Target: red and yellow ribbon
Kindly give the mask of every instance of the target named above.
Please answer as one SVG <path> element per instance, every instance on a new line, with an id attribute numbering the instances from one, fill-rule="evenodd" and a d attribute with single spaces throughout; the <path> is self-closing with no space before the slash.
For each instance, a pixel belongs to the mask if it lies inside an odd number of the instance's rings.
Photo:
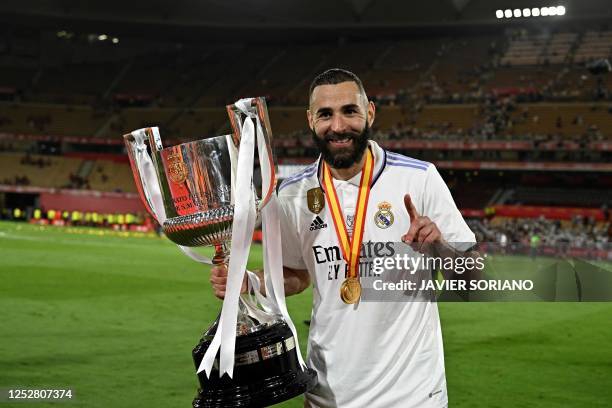
<path id="1" fill-rule="evenodd" d="M 349 267 L 349 278 L 354 278 L 358 277 L 358 270 L 359 260 L 364 231 L 365 220 L 373 173 L 374 162 L 372 152 L 367 148 L 365 161 L 362 171 L 357 202 L 354 217 L 354 226 L 352 238 L 349 237 L 346 226 L 344 217 L 333 182 L 330 170 L 326 162 L 323 163 L 323 183 L 325 190 L 326 201 L 330 210 L 337 236 L 339 241 L 343 256 Z"/>

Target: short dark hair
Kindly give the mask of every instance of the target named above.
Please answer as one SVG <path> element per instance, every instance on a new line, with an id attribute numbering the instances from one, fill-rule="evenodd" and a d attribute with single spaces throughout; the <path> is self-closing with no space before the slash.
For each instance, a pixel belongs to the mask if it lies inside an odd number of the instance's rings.
<path id="1" fill-rule="evenodd" d="M 327 70 L 315 77 L 310 86 L 309 91 L 309 101 L 312 96 L 313 91 L 317 86 L 324 85 L 333 85 L 338 84 L 344 82 L 352 82 L 356 83 L 360 91 L 366 96 L 365 90 L 361 81 L 358 76 L 351 72 L 347 70 L 339 68 L 333 68 Z"/>

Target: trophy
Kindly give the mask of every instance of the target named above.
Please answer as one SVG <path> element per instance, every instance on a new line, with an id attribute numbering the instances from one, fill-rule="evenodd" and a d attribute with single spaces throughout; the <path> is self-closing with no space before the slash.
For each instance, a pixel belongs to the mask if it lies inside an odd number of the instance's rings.
<path id="1" fill-rule="evenodd" d="M 241 100 L 227 107 L 233 134 L 204 139 L 163 148 L 158 128 L 139 129 L 124 136 L 136 186 L 147 211 L 160 223 L 165 234 L 186 254 L 198 262 L 218 265 L 229 263 L 228 280 L 223 308 L 218 318 L 204 333 L 192 353 L 200 387 L 193 401 L 193 407 L 258 407 L 271 405 L 292 398 L 309 390 L 316 384 L 316 373 L 305 366 L 299 351 L 296 332 L 286 309 L 280 257 L 280 232 L 277 215 L 275 164 L 271 143 L 272 135 L 264 97 Z M 249 285 L 255 289 L 256 299 L 240 293 L 254 226 L 256 219 L 263 219 L 264 262 L 268 262 L 265 277 L 266 297 L 259 295 L 259 280 L 247 271 Z M 254 145 L 258 148 L 262 185 L 259 197 L 252 182 L 254 165 Z M 215 254 L 211 260 L 190 249 L 198 246 L 214 246 Z"/>

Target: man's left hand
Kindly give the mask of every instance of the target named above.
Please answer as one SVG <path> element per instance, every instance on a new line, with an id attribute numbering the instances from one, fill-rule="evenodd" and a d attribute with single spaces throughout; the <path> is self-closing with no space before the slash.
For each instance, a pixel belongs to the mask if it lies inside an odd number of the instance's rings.
<path id="1" fill-rule="evenodd" d="M 430 244 L 444 242 L 442 235 L 436 224 L 428 217 L 419 215 L 413 203 L 409 194 L 404 195 L 404 201 L 410 220 L 410 227 L 406 234 L 401 237 L 402 241 L 407 244 L 419 243 L 419 249 L 424 244 Z"/>

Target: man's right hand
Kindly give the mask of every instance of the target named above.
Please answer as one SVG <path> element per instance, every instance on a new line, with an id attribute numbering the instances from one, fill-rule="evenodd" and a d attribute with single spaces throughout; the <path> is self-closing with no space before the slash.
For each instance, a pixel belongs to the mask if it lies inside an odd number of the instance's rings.
<path id="1" fill-rule="evenodd" d="M 220 299 L 224 299 L 226 288 L 227 278 L 228 272 L 228 268 L 226 264 L 221 264 L 219 265 L 213 265 L 211 269 L 210 281 L 215 295 L 217 297 Z M 241 289 L 241 293 L 247 293 L 247 277 L 245 273 Z"/>

